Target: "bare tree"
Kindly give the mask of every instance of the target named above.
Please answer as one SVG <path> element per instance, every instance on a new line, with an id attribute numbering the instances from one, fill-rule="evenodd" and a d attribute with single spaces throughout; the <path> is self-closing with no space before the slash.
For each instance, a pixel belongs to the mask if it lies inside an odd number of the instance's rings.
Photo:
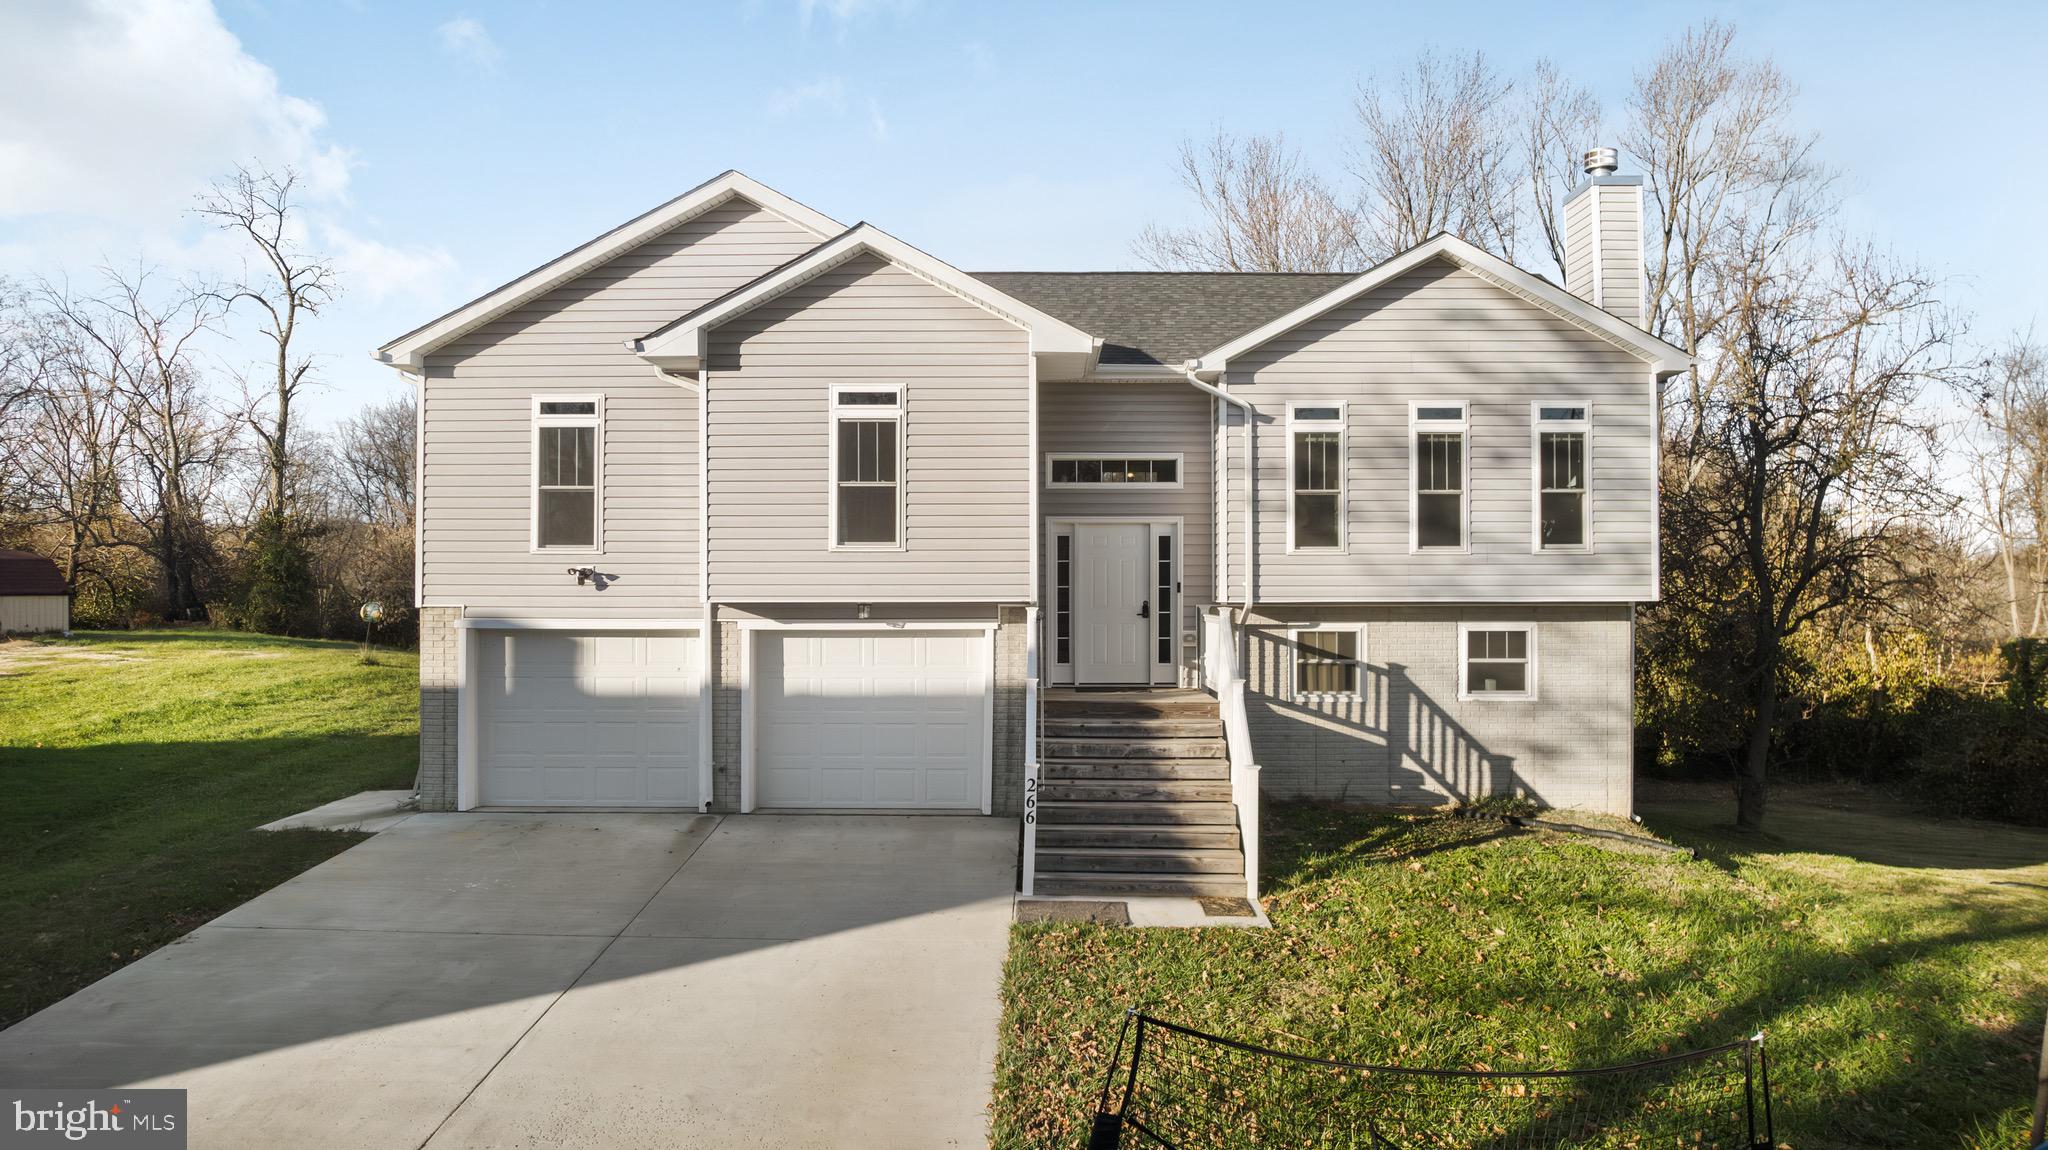
<path id="1" fill-rule="evenodd" d="M 1218 128 L 1208 141 L 1183 140 L 1179 153 L 1179 181 L 1197 197 L 1203 221 L 1183 229 L 1148 225 L 1133 246 L 1138 259 L 1157 269 L 1250 272 L 1326 272 L 1358 267 L 1357 222 L 1279 133 L 1237 138 Z"/>
<path id="2" fill-rule="evenodd" d="M 27 523 L 55 532 L 67 589 L 77 592 L 82 578 L 93 572 L 99 549 L 117 544 L 123 446 L 129 432 L 127 405 L 120 390 L 134 347 L 125 339 L 103 347 L 65 320 L 81 306 L 56 287 L 44 283 L 37 306 L 21 325 L 23 402 L 9 437 L 9 455 L 21 472 Z"/>
<path id="3" fill-rule="evenodd" d="M 1844 244 L 1815 257 L 1756 260 L 1729 271 L 1740 278 L 1731 296 L 1720 383 L 1706 414 L 1701 483 L 1672 502 L 1672 514 L 1693 546 L 1677 559 L 1682 580 L 1717 587 L 1745 648 L 1740 660 L 1754 692 L 1748 737 L 1738 781 L 1738 825 L 1754 830 L 1764 822 L 1769 764 L 1788 640 L 1824 614 L 1895 601 L 1914 580 L 1903 539 L 1946 506 L 1935 472 L 1934 435 L 1915 404 L 1925 383 L 1947 378 L 1956 329 L 1937 301 L 1933 280 L 1915 270 L 1898 268 L 1867 249 Z M 1776 242 L 1737 235 L 1733 247 L 1747 252 Z"/>
<path id="4" fill-rule="evenodd" d="M 1449 232 L 1491 252 L 1512 260 L 1517 239 L 1523 178 L 1508 99 L 1513 84 L 1499 76 L 1482 53 L 1446 60 L 1426 50 L 1398 82 L 1372 76 L 1360 84 L 1354 105 L 1361 132 L 1350 163 L 1361 190 L 1360 233 L 1366 253 L 1374 262 L 1418 244 L 1439 232 Z"/>
<path id="5" fill-rule="evenodd" d="M 335 473 L 346 506 L 359 520 L 378 525 L 411 527 L 414 511 L 415 398 L 408 392 L 388 401 L 368 405 L 357 415 L 342 421 L 335 432 Z"/>
<path id="6" fill-rule="evenodd" d="M 2003 612 L 2011 639 L 2041 634 L 2048 619 L 2048 522 L 2048 354 L 2028 337 L 2014 337 L 1966 381 L 1975 416 L 1971 449 L 1971 471 L 1977 487 L 1977 513 L 1982 526 L 1991 537 L 2004 583 Z"/>
<path id="7" fill-rule="evenodd" d="M 1789 124 L 1794 88 L 1769 60 L 1745 61 L 1734 54 L 1735 27 L 1713 20 L 1685 32 L 1635 77 L 1620 140 L 1644 170 L 1647 198 L 1645 269 L 1649 288 L 1645 312 L 1650 332 L 1706 359 L 1677 398 L 1685 404 L 1681 443 L 1688 457 L 1703 434 L 1710 393 L 1721 382 L 1714 377 L 1712 344 L 1741 304 L 1747 261 L 1776 258 L 1814 237 L 1832 213 L 1831 174 L 1813 159 L 1814 136 L 1797 134 Z"/>
<path id="8" fill-rule="evenodd" d="M 1524 89 L 1522 162 L 1533 212 L 1562 284 L 1565 257 L 1561 207 L 1563 201 L 1583 177 L 1583 154 L 1600 142 L 1602 110 L 1593 92 L 1568 80 L 1550 60 L 1538 60 Z"/>
<path id="9" fill-rule="evenodd" d="M 123 503 L 129 516 L 144 529 L 144 539 L 119 542 L 148 550 L 158 563 L 165 617 L 196 620 L 205 616 L 200 567 L 213 543 L 206 524 L 208 504 L 233 451 L 233 426 L 209 407 L 194 347 L 202 336 L 213 331 L 222 309 L 220 292 L 187 285 L 159 294 L 148 271 L 125 275 L 107 268 L 105 293 L 84 299 L 57 292 L 46 297 L 78 343 L 98 358 L 121 402 L 127 435 Z"/>
<path id="10" fill-rule="evenodd" d="M 295 196 L 300 178 L 290 167 L 278 173 L 243 167 L 202 196 L 197 211 L 224 230 L 244 236 L 258 254 L 261 269 L 223 294 L 230 307 L 247 301 L 262 316 L 258 327 L 273 349 L 268 395 L 250 408 L 249 425 L 262 443 L 269 482 L 266 514 L 282 520 L 289 512 L 292 438 L 295 431 L 293 405 L 308 385 L 315 364 L 311 357 L 294 353 L 293 342 L 302 320 L 315 315 L 336 296 L 338 285 L 333 263 L 303 250 Z"/>

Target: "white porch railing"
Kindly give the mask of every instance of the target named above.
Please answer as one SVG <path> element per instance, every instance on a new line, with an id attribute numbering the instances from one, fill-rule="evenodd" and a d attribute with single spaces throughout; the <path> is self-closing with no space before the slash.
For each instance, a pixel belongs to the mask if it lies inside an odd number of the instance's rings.
<path id="1" fill-rule="evenodd" d="M 1035 885 L 1035 863 L 1041 759 L 1039 734 L 1042 727 L 1040 677 L 1039 608 L 1028 606 L 1026 618 L 1027 645 L 1025 675 L 1024 726 L 1024 790 L 1022 812 L 1023 833 L 1020 890 L 1024 897 L 1033 896 Z"/>
<path id="2" fill-rule="evenodd" d="M 1232 799 L 1237 812 L 1244 862 L 1247 898 L 1257 907 L 1259 898 L 1259 857 L 1260 769 L 1253 759 L 1245 700 L 1246 686 L 1238 653 L 1238 637 L 1225 610 L 1219 609 L 1205 615 L 1202 654 L 1204 680 L 1218 698 L 1224 726 L 1230 772 Z"/>

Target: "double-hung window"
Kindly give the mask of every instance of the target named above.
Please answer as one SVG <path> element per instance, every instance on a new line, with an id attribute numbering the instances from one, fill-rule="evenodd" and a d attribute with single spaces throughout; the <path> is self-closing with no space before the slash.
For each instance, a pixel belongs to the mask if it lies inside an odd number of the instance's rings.
<path id="1" fill-rule="evenodd" d="M 1536 551 L 1583 550 L 1590 548 L 1589 454 L 1590 406 L 1578 401 L 1559 403 L 1537 403 L 1532 405 L 1533 486 L 1535 491 L 1533 528 Z"/>
<path id="2" fill-rule="evenodd" d="M 902 546 L 903 389 L 897 385 L 835 385 L 831 390 L 830 419 L 830 472 L 832 476 L 831 545 L 837 549 L 894 549 Z"/>
<path id="3" fill-rule="evenodd" d="M 533 445 L 532 544 L 535 550 L 594 551 L 600 550 L 602 450 L 602 400 L 595 396 L 535 396 L 533 403 Z"/>
<path id="4" fill-rule="evenodd" d="M 1345 406 L 1341 403 L 1291 403 L 1288 413 L 1289 494 L 1288 547 L 1290 551 L 1344 549 Z"/>
<path id="5" fill-rule="evenodd" d="M 1459 698 L 1464 699 L 1535 699 L 1537 695 L 1536 631 L 1532 624 L 1467 623 L 1459 625 L 1460 659 Z"/>
<path id="6" fill-rule="evenodd" d="M 1357 696 L 1360 692 L 1361 669 L 1365 656 L 1365 639 L 1363 628 L 1298 629 L 1291 632 L 1294 656 L 1294 692 L 1297 697 L 1326 696 Z"/>
<path id="7" fill-rule="evenodd" d="M 1468 544 L 1467 453 L 1468 410 L 1466 403 L 1453 401 L 1417 401 L 1410 404 L 1411 450 L 1411 548 L 1415 550 L 1464 550 Z"/>

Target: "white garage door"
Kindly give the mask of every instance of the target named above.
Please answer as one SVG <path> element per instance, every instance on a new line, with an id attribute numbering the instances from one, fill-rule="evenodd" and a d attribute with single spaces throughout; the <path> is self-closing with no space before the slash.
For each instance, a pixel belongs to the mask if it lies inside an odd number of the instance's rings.
<path id="1" fill-rule="evenodd" d="M 980 809 L 987 753 L 989 654 L 983 632 L 802 633 L 762 632 L 758 635 L 755 716 L 756 807 L 906 808 Z"/>
<path id="2" fill-rule="evenodd" d="M 594 634 L 480 631 L 477 638 L 477 727 L 481 802 L 489 805 L 694 807 L 699 803 L 698 734 L 700 644 L 692 634 Z"/>

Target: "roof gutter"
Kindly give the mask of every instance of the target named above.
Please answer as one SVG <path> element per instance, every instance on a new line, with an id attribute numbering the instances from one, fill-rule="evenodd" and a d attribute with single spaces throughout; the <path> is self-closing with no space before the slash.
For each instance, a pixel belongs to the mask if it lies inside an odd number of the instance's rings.
<path id="1" fill-rule="evenodd" d="M 1246 459 L 1245 504 L 1243 517 L 1245 542 L 1244 579 L 1245 594 L 1242 612 L 1248 614 L 1255 600 L 1255 528 L 1253 517 L 1256 478 L 1254 429 L 1257 411 L 1250 402 L 1200 379 L 1196 367 L 1199 361 L 1189 360 L 1180 369 L 1186 382 L 1200 391 L 1242 410 L 1245 414 L 1244 438 Z M 1227 478 L 1227 460 L 1219 462 L 1223 473 Z M 1226 597 L 1228 586 L 1220 588 Z"/>

